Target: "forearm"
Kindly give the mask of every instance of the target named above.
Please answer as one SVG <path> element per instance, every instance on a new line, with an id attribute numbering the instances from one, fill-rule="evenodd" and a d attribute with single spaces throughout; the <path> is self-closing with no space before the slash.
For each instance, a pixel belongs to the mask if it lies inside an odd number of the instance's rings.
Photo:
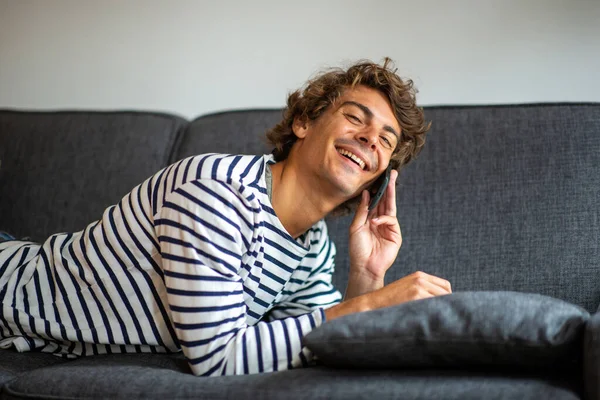
<path id="1" fill-rule="evenodd" d="M 323 323 L 322 310 L 316 310 L 311 313 L 272 322 L 260 322 L 250 327 L 239 320 L 231 323 L 225 322 L 217 329 L 213 328 L 203 329 L 176 329 L 182 350 L 188 361 L 192 372 L 198 376 L 240 375 L 261 373 L 308 366 L 312 360 L 312 353 L 302 345 L 302 337 Z M 238 325 L 238 328 L 230 329 L 229 325 Z M 225 321 L 236 318 L 226 318 Z M 178 322 L 178 326 L 185 325 Z"/>
<path id="2" fill-rule="evenodd" d="M 330 321 L 337 318 L 347 315 L 371 310 L 376 308 L 378 308 L 371 303 L 371 299 L 367 294 L 362 296 L 358 296 L 351 299 L 346 300 L 339 304 L 330 308 L 324 310 L 326 321 Z"/>

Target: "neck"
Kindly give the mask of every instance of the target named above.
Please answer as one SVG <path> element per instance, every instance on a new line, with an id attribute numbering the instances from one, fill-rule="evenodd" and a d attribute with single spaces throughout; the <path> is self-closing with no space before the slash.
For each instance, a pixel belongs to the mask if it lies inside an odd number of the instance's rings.
<path id="1" fill-rule="evenodd" d="M 288 158 L 271 166 L 272 174 L 272 205 L 277 216 L 287 231 L 292 237 L 297 238 L 341 203 L 329 200 L 323 195 L 324 191 L 320 190 L 317 184 L 308 175 L 300 173 L 293 159 Z"/>

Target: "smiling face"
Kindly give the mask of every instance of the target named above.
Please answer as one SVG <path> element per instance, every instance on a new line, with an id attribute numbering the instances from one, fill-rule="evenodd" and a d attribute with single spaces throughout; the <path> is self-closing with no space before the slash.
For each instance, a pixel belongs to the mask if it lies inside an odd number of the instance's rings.
<path id="1" fill-rule="evenodd" d="M 298 120 L 294 121 L 293 130 L 298 139 L 293 150 L 300 160 L 306 160 L 303 168 L 328 181 L 330 185 L 344 197 L 350 198 L 357 195 L 371 184 L 386 168 L 399 140 L 400 128 L 387 97 L 375 89 L 360 85 L 352 89 L 347 89 L 338 100 L 326 109 L 316 120 L 305 122 Z"/>

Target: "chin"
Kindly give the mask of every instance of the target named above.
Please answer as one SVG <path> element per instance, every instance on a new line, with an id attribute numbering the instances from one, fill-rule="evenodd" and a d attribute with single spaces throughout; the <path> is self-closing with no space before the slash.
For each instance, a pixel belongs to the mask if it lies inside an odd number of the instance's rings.
<path id="1" fill-rule="evenodd" d="M 337 190 L 344 198 L 349 199 L 361 194 L 364 186 L 364 182 L 357 182 L 359 179 L 359 177 L 349 173 L 343 169 L 339 170 L 334 170 L 327 173 L 327 179 L 333 187 L 335 187 Z"/>
<path id="2" fill-rule="evenodd" d="M 350 183 L 342 177 L 340 178 L 339 176 L 331 181 L 332 186 L 336 187 L 338 191 L 342 196 L 346 198 L 350 198 L 354 196 L 357 192 L 357 188 L 355 184 Z"/>
<path id="3" fill-rule="evenodd" d="M 347 201 L 361 196 L 362 192 L 365 188 L 361 188 L 357 189 L 354 185 L 354 187 L 347 187 L 343 194 L 345 199 L 344 201 Z"/>

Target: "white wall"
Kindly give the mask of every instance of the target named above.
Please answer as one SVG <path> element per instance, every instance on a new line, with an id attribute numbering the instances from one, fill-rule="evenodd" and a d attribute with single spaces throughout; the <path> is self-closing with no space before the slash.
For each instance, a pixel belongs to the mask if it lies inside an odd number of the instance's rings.
<path id="1" fill-rule="evenodd" d="M 401 76 L 412 77 L 420 89 L 420 104 L 471 104 L 576 101 L 600 101 L 600 0 L 421 0 L 405 1 L 345 0 L 261 1 L 117 0 L 0 0 L 0 107 L 47 109 L 141 109 L 174 112 L 190 118 L 205 113 L 225 109 L 249 107 L 281 107 L 288 93 L 320 68 L 345 64 L 359 58 L 379 60 L 386 54 L 395 59 Z"/>

